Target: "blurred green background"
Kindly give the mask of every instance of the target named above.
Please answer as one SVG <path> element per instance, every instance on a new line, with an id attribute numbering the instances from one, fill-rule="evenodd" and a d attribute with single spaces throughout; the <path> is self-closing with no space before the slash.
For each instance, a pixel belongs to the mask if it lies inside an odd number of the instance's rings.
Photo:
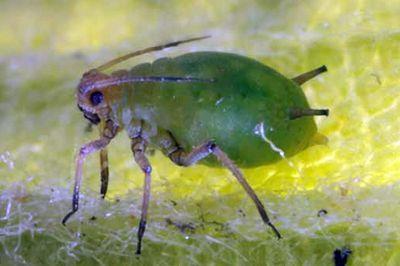
<path id="1" fill-rule="evenodd" d="M 400 265 L 399 219 L 400 207 L 399 173 L 400 131 L 398 90 L 400 86 L 397 77 L 400 73 L 400 1 L 315 1 L 152 1 L 0 1 L 0 180 L 0 265 L 106 265 L 110 264 L 183 265 L 330 265 L 334 248 L 351 248 L 350 265 Z M 264 203 L 284 238 L 278 242 L 262 223 L 253 204 L 226 170 L 200 166 L 184 169 L 177 167 L 157 152 L 150 159 L 153 165 L 154 177 L 148 227 L 145 235 L 143 254 L 139 259 L 134 256 L 143 177 L 131 155 L 128 138 L 123 133 L 114 140 L 109 149 L 111 171 L 109 193 L 105 201 L 101 201 L 98 194 L 100 183 L 97 155 L 93 155 L 86 161 L 80 211 L 72 218 L 66 228 L 59 222 L 70 208 L 75 154 L 80 145 L 97 137 L 97 132 L 85 133 L 86 121 L 76 107 L 75 88 L 83 72 L 112 58 L 134 50 L 170 41 L 209 34 L 213 38 L 136 58 L 118 67 L 124 68 L 165 56 L 173 56 L 192 51 L 208 50 L 233 52 L 254 58 L 291 77 L 324 64 L 330 71 L 303 86 L 310 103 L 315 108 L 330 107 L 331 115 L 327 118 L 317 118 L 319 131 L 330 139 L 326 145 L 314 146 L 287 161 L 243 171 Z M 328 214 L 317 216 L 323 208 Z"/>

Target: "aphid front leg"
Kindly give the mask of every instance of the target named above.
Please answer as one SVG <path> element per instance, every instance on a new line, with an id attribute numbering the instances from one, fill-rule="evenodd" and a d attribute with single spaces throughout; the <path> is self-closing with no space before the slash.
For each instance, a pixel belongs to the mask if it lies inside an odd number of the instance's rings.
<path id="1" fill-rule="evenodd" d="M 147 143 L 143 138 L 139 136 L 140 137 L 133 138 L 131 143 L 131 147 L 135 161 L 139 166 L 145 175 L 144 184 L 144 189 L 143 196 L 141 217 L 137 234 L 138 240 L 137 248 L 136 253 L 137 255 L 141 254 L 141 244 L 143 236 L 145 231 L 147 219 L 147 214 L 149 205 L 150 197 L 151 175 L 152 168 L 148 160 L 145 155 L 145 151 Z"/>
<path id="2" fill-rule="evenodd" d="M 79 193 L 81 184 L 82 176 L 82 171 L 83 163 L 86 157 L 90 154 L 105 148 L 115 136 L 117 133 L 117 128 L 110 119 L 106 124 L 105 128 L 101 137 L 97 140 L 88 143 L 82 146 L 79 151 L 77 155 L 76 162 L 75 179 L 73 195 L 72 200 L 72 210 L 63 218 L 62 222 L 63 226 L 71 216 L 78 210 L 79 206 Z"/>
<path id="3" fill-rule="evenodd" d="M 282 238 L 279 232 L 276 228 L 271 222 L 262 203 L 259 199 L 255 192 L 246 180 L 244 176 L 239 169 L 234 163 L 218 146 L 214 141 L 208 141 L 194 148 L 191 152 L 187 153 L 181 148 L 177 145 L 171 134 L 168 135 L 164 134 L 165 139 L 163 141 L 159 141 L 159 145 L 168 143 L 168 146 L 165 145 L 161 147 L 168 156 L 175 164 L 186 167 L 192 165 L 211 154 L 217 157 L 217 158 L 236 178 L 253 201 L 255 204 L 262 219 L 267 225 L 271 227 L 277 237 Z M 165 152 L 169 150 L 174 150 L 171 152 Z"/>

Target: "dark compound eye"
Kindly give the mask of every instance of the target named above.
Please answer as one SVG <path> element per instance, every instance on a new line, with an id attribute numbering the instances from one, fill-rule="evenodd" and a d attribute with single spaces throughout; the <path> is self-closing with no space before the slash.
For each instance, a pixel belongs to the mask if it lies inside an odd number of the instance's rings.
<path id="1" fill-rule="evenodd" d="M 102 93 L 97 91 L 97 92 L 92 93 L 90 97 L 90 99 L 91 103 L 95 106 L 99 104 L 103 101 L 103 95 Z"/>

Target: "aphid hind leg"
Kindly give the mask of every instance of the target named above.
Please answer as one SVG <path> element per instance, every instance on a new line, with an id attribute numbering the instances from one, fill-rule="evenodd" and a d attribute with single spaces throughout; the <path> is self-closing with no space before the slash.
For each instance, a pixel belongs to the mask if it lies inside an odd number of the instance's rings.
<path id="1" fill-rule="evenodd" d="M 230 158 L 222 151 L 214 141 L 208 141 L 196 147 L 190 152 L 186 153 L 180 148 L 178 148 L 173 152 L 169 154 L 169 158 L 178 165 L 183 166 L 188 166 L 192 165 L 211 154 L 213 154 L 221 163 L 223 165 L 230 170 L 231 173 L 235 176 L 237 180 L 242 186 L 246 192 L 254 202 L 262 219 L 267 225 L 271 227 L 273 231 L 278 238 L 282 238 L 279 232 L 276 228 L 271 222 L 262 203 L 259 199 L 255 192 L 246 180 L 243 174 Z"/>
<path id="2" fill-rule="evenodd" d="M 186 167 L 190 166 L 194 164 L 213 153 L 213 148 L 216 144 L 212 141 L 208 141 L 194 148 L 191 152 L 187 153 L 181 148 L 179 146 L 173 153 L 169 154 L 169 158 L 177 165 Z"/>
<path id="3" fill-rule="evenodd" d="M 259 199 L 255 192 L 246 180 L 244 176 L 239 169 L 234 163 L 219 147 L 215 145 L 213 149 L 213 153 L 217 158 L 224 166 L 228 168 L 245 190 L 247 194 L 248 194 L 255 204 L 261 217 L 265 224 L 271 227 L 271 228 L 279 240 L 281 237 L 279 232 L 276 228 L 271 222 L 262 203 Z"/>
<path id="4" fill-rule="evenodd" d="M 117 133 L 117 128 L 110 119 L 106 124 L 103 133 L 99 139 L 88 143 L 82 146 L 79 151 L 76 160 L 75 180 L 72 201 L 72 210 L 63 218 L 62 222 L 63 226 L 73 214 L 78 210 L 79 206 L 79 193 L 81 184 L 82 176 L 82 171 L 83 163 L 86 157 L 90 154 L 105 148 L 115 136 Z"/>
<path id="5" fill-rule="evenodd" d="M 141 218 L 139 224 L 138 232 L 137 234 L 138 240 L 136 252 L 137 255 L 141 254 L 141 245 L 143 236 L 146 228 L 148 208 L 150 199 L 151 177 L 151 173 L 152 169 L 150 164 L 148 160 L 145 155 L 145 152 L 147 143 L 143 138 L 139 136 L 140 137 L 133 138 L 131 143 L 131 147 L 135 161 L 139 166 L 145 175 L 144 182 L 144 188 L 142 204 Z"/>

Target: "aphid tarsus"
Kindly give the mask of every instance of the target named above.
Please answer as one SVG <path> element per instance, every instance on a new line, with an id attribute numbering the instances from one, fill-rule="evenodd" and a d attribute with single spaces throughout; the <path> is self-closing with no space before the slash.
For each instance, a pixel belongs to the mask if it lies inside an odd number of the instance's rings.
<path id="1" fill-rule="evenodd" d="M 352 253 L 352 250 L 346 247 L 344 247 L 340 249 L 335 249 L 333 253 L 333 259 L 335 266 L 346 266 L 349 257 Z"/>

